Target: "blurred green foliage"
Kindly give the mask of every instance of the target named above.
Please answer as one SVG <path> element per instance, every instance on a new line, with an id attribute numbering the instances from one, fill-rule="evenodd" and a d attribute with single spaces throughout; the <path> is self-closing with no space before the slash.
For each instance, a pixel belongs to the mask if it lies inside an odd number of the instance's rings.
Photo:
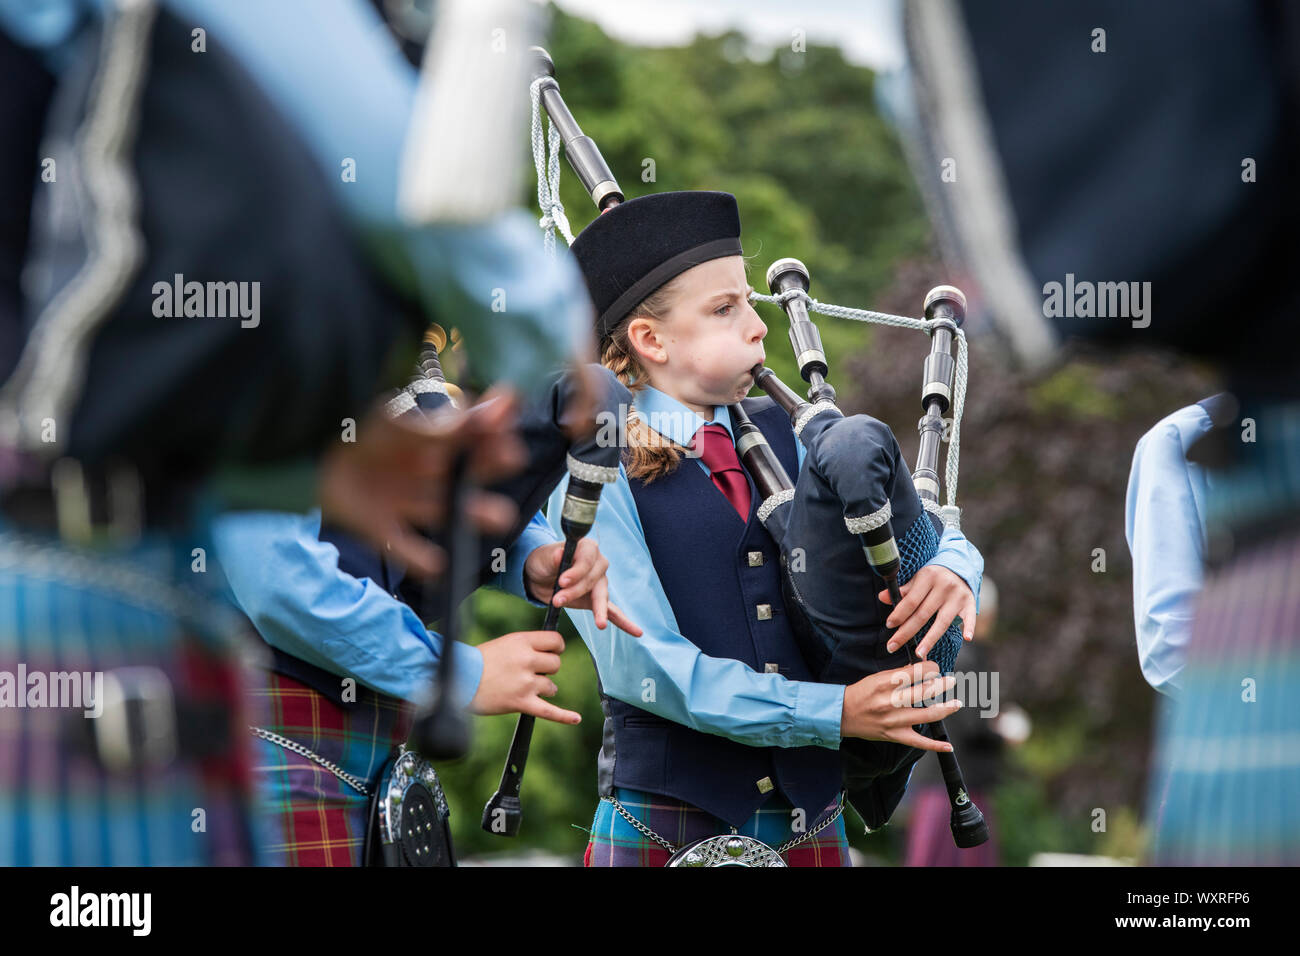
<path id="1" fill-rule="evenodd" d="M 1030 387 L 1030 399 L 1034 410 L 1041 414 L 1056 414 L 1070 421 L 1081 422 L 1098 419 L 1119 420 L 1126 412 L 1124 396 L 1107 393 L 1098 383 L 1098 369 L 1094 364 L 1076 361 L 1061 368 L 1051 375 Z"/>
<path id="2" fill-rule="evenodd" d="M 1137 672 L 1122 516 L 1124 484 L 1134 442 L 1158 417 L 1213 390 L 1206 377 L 1163 363 L 1069 363 L 1038 382 L 1017 376 L 973 346 L 971 390 L 962 456 L 966 532 L 981 550 L 1003 593 L 999 647 L 1003 694 L 1027 708 L 1036 723 L 1029 743 L 1009 756 L 1005 781 L 993 799 L 1005 863 L 1022 864 L 1041 851 L 1137 855 L 1142 836 L 1138 826 L 1154 696 Z M 847 63 L 836 48 L 810 46 L 804 55 L 784 50 L 754 59 L 748 41 L 738 33 L 699 37 L 682 48 L 639 48 L 612 40 L 596 26 L 555 10 L 548 43 L 563 95 L 584 131 L 596 141 L 628 197 L 675 189 L 723 189 L 738 196 L 752 284 L 761 291 L 766 266 L 780 257 L 797 256 L 810 267 L 813 295 L 825 301 L 915 315 L 927 288 L 952 279 L 936 261 L 928 225 L 898 141 L 875 108 L 873 72 Z M 487 834 L 478 825 L 483 805 L 495 789 L 515 721 L 514 717 L 476 718 L 474 750 L 466 760 L 440 768 L 452 805 L 455 840 L 461 857 L 541 849 L 579 860 L 594 811 L 601 719 L 595 676 L 587 651 L 565 619 L 566 649 L 556 703 L 584 714 L 579 728 L 538 722 L 522 797 L 526 819 L 515 841 Z M 921 362 L 928 347 L 916 334 L 825 319 L 818 323 L 845 411 L 868 411 L 893 425 L 910 461 L 915 453 Z M 544 612 L 497 592 L 480 591 L 473 599 L 473 641 L 540 626 Z M 866 838 L 857 819 L 848 813 L 850 840 L 876 863 L 898 863 L 904 846 L 901 824 Z M 769 364 L 791 385 L 798 379 L 779 309 L 758 307 L 770 329 Z M 561 194 L 575 233 L 595 216 L 589 199 L 566 164 Z M 1091 549 L 1099 544 L 1109 551 L 1109 574 L 1090 573 Z M 1091 809 L 1107 808 L 1108 831 L 1093 833 Z M 535 208 L 535 183 L 521 200 Z"/>

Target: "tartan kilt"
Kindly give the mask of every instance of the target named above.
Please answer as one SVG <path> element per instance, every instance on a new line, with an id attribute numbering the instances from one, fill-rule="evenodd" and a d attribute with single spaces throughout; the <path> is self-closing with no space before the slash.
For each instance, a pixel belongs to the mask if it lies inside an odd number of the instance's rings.
<path id="1" fill-rule="evenodd" d="M 153 668 L 167 677 L 174 700 L 207 705 L 228 716 L 226 753 L 204 757 L 182 754 L 161 768 L 111 771 L 102 764 L 90 744 L 92 724 L 82 708 L 63 706 L 18 707 L 8 700 L 0 710 L 0 865 L 103 866 L 246 865 L 255 862 L 251 780 L 238 639 L 247 634 L 234 610 L 199 590 L 189 567 L 192 541 L 152 532 L 130 547 L 74 548 L 49 535 L 19 533 L 0 525 L 0 671 L 8 675 L 63 672 L 106 673 L 125 668 Z"/>
<path id="2" fill-rule="evenodd" d="M 315 761 L 271 741 L 257 737 L 254 770 L 258 792 L 258 806 L 264 838 L 263 855 L 268 866 L 361 866 L 370 798 Z M 356 703 L 343 704 L 286 675 L 268 671 L 266 685 L 253 691 L 263 721 L 259 727 L 295 742 L 363 781 L 372 792 L 385 762 L 410 733 L 414 708 L 409 703 L 356 685 Z"/>
<path id="3" fill-rule="evenodd" d="M 671 857 L 669 851 L 633 827 L 614 807 L 608 799 L 602 799 L 595 814 L 589 843 L 584 856 L 584 867 L 663 867 Z M 672 798 L 618 787 L 614 794 L 632 816 L 679 849 L 701 839 L 732 833 L 731 827 L 705 811 Z M 842 816 L 813 837 L 780 855 L 792 867 L 852 866 Z M 758 839 L 774 848 L 798 835 L 792 829 L 793 809 L 788 802 L 775 795 L 736 832 Z M 816 820 L 809 820 L 803 832 L 813 829 L 837 808 L 838 800 L 828 806 Z"/>
<path id="4" fill-rule="evenodd" d="M 1300 535 L 1293 532 L 1283 539 L 1252 548 L 1206 580 L 1197 604 L 1179 696 L 1164 702 L 1150 800 L 1155 831 L 1149 862 L 1158 865 L 1300 865 L 1300 669 Z"/>

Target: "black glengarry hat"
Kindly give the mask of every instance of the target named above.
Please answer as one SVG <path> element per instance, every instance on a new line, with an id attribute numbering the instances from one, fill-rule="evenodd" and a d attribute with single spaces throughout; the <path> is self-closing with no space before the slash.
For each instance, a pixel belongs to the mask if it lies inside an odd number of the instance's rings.
<path id="1" fill-rule="evenodd" d="M 597 313 L 597 332 L 602 341 L 644 299 L 664 284 L 694 266 L 713 259 L 742 254 L 739 213 L 734 195 L 712 191 L 677 191 L 639 197 L 613 206 L 586 227 L 570 247 L 583 273 Z"/>

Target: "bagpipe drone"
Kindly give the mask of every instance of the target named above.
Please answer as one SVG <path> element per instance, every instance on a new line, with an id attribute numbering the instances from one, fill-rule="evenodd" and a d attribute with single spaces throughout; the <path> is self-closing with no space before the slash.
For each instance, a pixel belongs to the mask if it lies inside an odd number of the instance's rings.
<path id="1" fill-rule="evenodd" d="M 952 286 L 939 286 L 926 295 L 924 321 L 819 304 L 808 297 L 809 272 L 797 259 L 782 259 L 766 275 L 772 296 L 753 295 L 754 300 L 779 303 L 790 319 L 789 337 L 803 378 L 811 386 L 807 402 L 761 365 L 754 370 L 756 384 L 789 414 L 794 431 L 808 454 L 793 482 L 741 405 L 730 406 L 738 454 L 763 499 L 758 516 L 781 549 L 785 595 L 805 657 L 820 681 L 847 684 L 874 673 L 916 662 L 914 647 L 925 627 L 894 654 L 884 650 L 890 631 L 884 625 L 891 609 L 876 598 L 878 576 L 897 606 L 900 588 L 935 555 L 944 526 L 958 522 L 955 494 L 958 440 L 965 385 L 964 295 Z M 919 329 L 931 336 L 931 350 L 924 363 L 920 449 L 915 472 L 909 474 L 896 438 L 885 424 L 867 415 L 844 416 L 835 405 L 827 360 L 808 310 Z M 594 142 L 584 135 L 561 97 L 551 57 L 538 47 L 533 85 L 533 142 L 544 227 L 556 227 L 573 242 L 558 194 L 560 141 L 575 173 L 600 211 L 623 201 L 623 195 Z M 851 739 L 841 742 L 847 796 L 872 831 L 887 823 L 903 794 L 919 749 L 884 741 Z M 970 797 L 954 752 L 938 755 L 952 808 L 951 825 L 957 846 L 974 847 L 989 839 L 983 816 Z M 951 673 L 961 642 L 960 626 L 954 621 L 931 655 L 944 673 Z M 939 453 L 948 411 L 954 412 L 947 468 L 948 505 L 940 507 Z M 941 720 L 916 729 L 932 739 L 948 741 Z M 541 109 L 550 116 L 549 155 L 541 133 Z M 515 795 L 523 767 L 506 764 Z"/>
<path id="2" fill-rule="evenodd" d="M 767 368 L 755 367 L 755 383 L 786 411 L 807 454 L 796 482 L 791 483 L 770 448 L 738 407 L 737 451 L 764 499 L 757 514 L 782 551 L 788 607 L 798 609 L 796 633 L 808 662 L 821 682 L 848 684 L 877 672 L 916 662 L 914 647 L 923 629 L 896 652 L 888 653 L 886 618 L 901 599 L 900 588 L 936 554 L 945 518 L 957 521 L 956 507 L 939 507 L 939 448 L 952 399 L 955 364 L 950 348 L 965 316 L 965 296 L 951 285 L 932 288 L 923 305 L 933 344 L 924 366 L 917 470 L 909 475 L 899 444 L 887 425 L 867 415 L 844 416 L 834 404 L 834 391 L 825 380 L 828 368 L 818 332 L 807 315 L 809 272 L 797 259 L 775 262 L 766 275 L 770 290 L 790 318 L 790 338 L 812 401 L 804 401 Z M 884 826 L 901 800 L 913 765 L 923 752 L 903 744 L 849 738 L 841 742 L 846 795 L 871 830 Z M 938 752 L 952 811 L 951 826 L 958 847 L 974 847 L 989 839 L 983 815 L 970 798 L 955 753 Z M 932 650 L 942 673 L 951 673 L 963 638 L 955 621 Z M 923 735 L 948 742 L 942 720 L 917 728 Z M 885 584 L 893 604 L 885 606 L 876 596 L 872 573 Z"/>

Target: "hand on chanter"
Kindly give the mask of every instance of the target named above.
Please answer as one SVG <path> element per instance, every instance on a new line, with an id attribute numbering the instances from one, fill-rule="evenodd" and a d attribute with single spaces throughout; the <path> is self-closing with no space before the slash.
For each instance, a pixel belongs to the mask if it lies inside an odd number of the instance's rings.
<path id="1" fill-rule="evenodd" d="M 963 638 L 968 641 L 973 638 L 976 622 L 975 598 L 966 582 L 954 572 L 938 565 L 927 565 L 900 588 L 902 600 L 887 618 L 886 625 L 897 630 L 889 639 L 887 649 L 892 653 L 918 633 L 932 617 L 937 617 L 917 646 L 917 658 L 924 661 L 929 651 L 958 617 L 962 620 Z M 877 595 L 884 604 L 892 603 L 888 591 L 884 590 Z"/>
<path id="2" fill-rule="evenodd" d="M 478 688 L 468 708 L 474 713 L 484 715 L 519 713 L 566 724 L 580 724 L 581 716 L 576 712 L 560 708 L 544 699 L 555 695 L 559 689 L 550 676 L 560 671 L 564 639 L 555 631 L 529 631 L 510 633 L 478 645 L 477 650 L 482 654 L 484 665 Z"/>
<path id="3" fill-rule="evenodd" d="M 926 750 L 952 752 L 951 744 L 922 736 L 913 726 L 945 719 L 963 705 L 958 698 L 937 704 L 932 701 L 955 686 L 956 676 L 941 677 L 937 663 L 924 661 L 868 676 L 846 687 L 841 722 L 841 736 L 894 742 Z"/>
<path id="4" fill-rule="evenodd" d="M 589 537 L 584 537 L 578 543 L 572 564 L 559 579 L 560 590 L 554 594 L 554 606 L 593 611 L 596 625 L 603 630 L 609 622 L 634 637 L 642 636 L 642 629 L 634 623 L 615 605 L 608 601 L 608 584 L 606 574 L 610 562 L 600 553 L 597 543 Z M 561 541 L 539 547 L 532 551 L 525 563 L 524 576 L 527 592 L 539 602 L 549 602 L 556 585 L 556 577 L 565 544 Z"/>

